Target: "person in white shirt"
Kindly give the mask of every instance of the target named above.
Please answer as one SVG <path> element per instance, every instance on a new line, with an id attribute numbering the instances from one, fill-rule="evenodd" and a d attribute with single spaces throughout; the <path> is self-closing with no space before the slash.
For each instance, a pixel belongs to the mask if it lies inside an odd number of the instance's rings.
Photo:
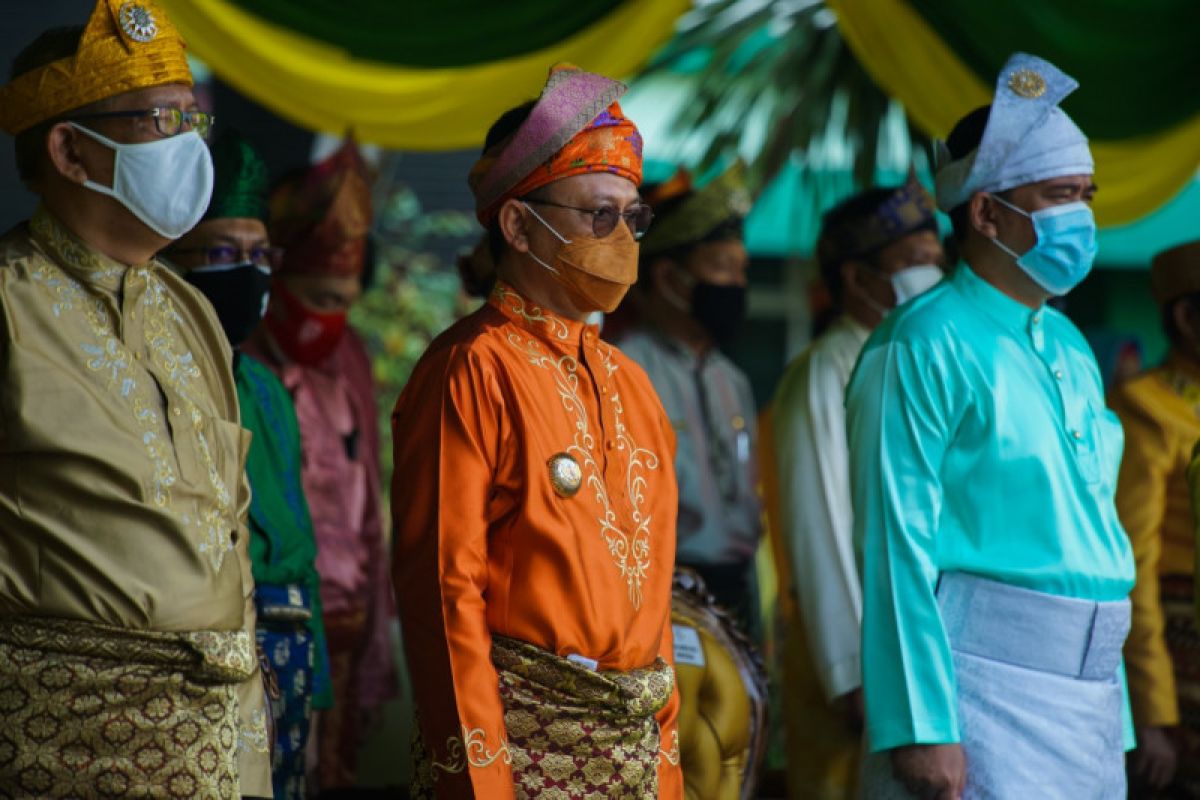
<path id="1" fill-rule="evenodd" d="M 843 400 L 852 369 L 869 334 L 891 310 L 941 281 L 943 253 L 938 237 L 932 198 L 914 179 L 896 188 L 870 188 L 842 202 L 825 215 L 816 251 L 822 278 L 834 299 L 838 316 L 810 346 L 788 366 L 771 405 L 772 446 L 780 498 L 772 522 L 786 560 L 779 568 L 785 579 L 784 698 L 788 745 L 789 792 L 792 796 L 837 799 L 854 797 L 863 713 L 860 659 L 861 590 L 853 544 L 848 451 Z"/>

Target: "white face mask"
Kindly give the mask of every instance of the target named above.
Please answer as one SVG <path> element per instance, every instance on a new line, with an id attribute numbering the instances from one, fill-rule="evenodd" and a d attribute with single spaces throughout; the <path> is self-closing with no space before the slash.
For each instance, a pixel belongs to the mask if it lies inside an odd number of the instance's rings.
<path id="1" fill-rule="evenodd" d="M 919 265 L 908 267 L 891 275 L 881 272 L 875 273 L 887 278 L 892 286 L 896 301 L 892 308 L 885 307 L 865 293 L 861 295 L 863 301 L 883 317 L 887 317 L 893 309 L 931 289 L 943 279 L 944 273 L 939 267 L 932 265 Z"/>
<path id="2" fill-rule="evenodd" d="M 121 144 L 75 123 L 68 124 L 115 151 L 113 186 L 109 187 L 90 180 L 85 181 L 84 186 L 97 192 L 113 197 L 152 230 L 165 238 L 176 239 L 189 231 L 200 221 L 210 202 L 214 179 L 214 170 L 208 147 L 197 132 L 191 131 L 166 138 L 143 143 Z"/>
<path id="3" fill-rule="evenodd" d="M 939 267 L 932 265 L 919 265 L 906 268 L 890 276 L 891 283 L 896 297 L 896 305 L 899 306 L 931 289 L 943 279 L 944 273 Z"/>

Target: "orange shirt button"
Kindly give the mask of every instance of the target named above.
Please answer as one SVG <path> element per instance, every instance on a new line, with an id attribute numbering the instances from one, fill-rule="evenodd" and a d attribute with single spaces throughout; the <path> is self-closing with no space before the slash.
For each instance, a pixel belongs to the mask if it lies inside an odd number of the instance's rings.
<path id="1" fill-rule="evenodd" d="M 615 442 L 612 440 L 606 440 L 605 445 L 606 449 L 611 450 L 615 449 Z"/>

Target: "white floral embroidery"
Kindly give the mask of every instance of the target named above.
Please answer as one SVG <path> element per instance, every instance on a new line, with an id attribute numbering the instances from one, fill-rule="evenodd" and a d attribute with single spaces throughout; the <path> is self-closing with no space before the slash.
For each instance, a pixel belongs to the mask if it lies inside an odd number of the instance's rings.
<path id="1" fill-rule="evenodd" d="M 65 311 L 82 311 L 96 339 L 79 343 L 89 370 L 104 375 L 106 386 L 130 405 L 133 417 L 142 429 L 141 438 L 152 466 L 148 494 L 157 508 L 172 508 L 171 490 L 178 480 L 173 463 L 173 445 L 163 417 L 161 394 L 152 381 L 140 381 L 133 354 L 114 333 L 114 325 L 104 303 L 56 265 L 42 263 L 33 270 L 32 276 L 53 298 L 52 312 L 58 317 Z M 190 350 L 177 351 L 170 325 L 183 325 L 183 319 L 175 309 L 165 285 L 151 271 L 142 271 L 146 286 L 141 302 L 147 351 L 164 382 L 180 397 L 215 499 L 209 507 L 176 514 L 179 519 L 198 533 L 198 550 L 207 557 L 215 573 L 220 571 L 225 555 L 233 550 L 231 512 L 233 505 L 230 490 L 221 477 L 195 398 L 193 383 L 202 376 Z M 35 217 L 38 234 L 49 240 L 61 258 L 101 282 L 118 280 L 124 269 L 103 266 L 93 254 L 49 221 Z"/>
<path id="2" fill-rule="evenodd" d="M 41 269 L 36 269 L 30 275 L 35 282 L 41 283 L 56 299 L 51 308 L 53 314 L 57 317 L 61 317 L 62 312 L 74 310 L 77 303 L 83 299 L 82 292 L 78 285 L 63 276 Z"/>
<path id="3" fill-rule="evenodd" d="M 134 359 L 122 342 L 112 334 L 112 326 L 108 312 L 100 300 L 84 290 L 79 283 L 56 267 L 40 263 L 32 272 L 33 279 L 44 287 L 56 300 L 52 308 L 57 317 L 63 311 L 79 310 L 88 322 L 96 339 L 91 342 L 81 342 L 80 347 L 86 357 L 85 364 L 90 370 L 106 376 L 106 386 L 131 404 L 134 418 L 142 428 L 142 440 L 152 465 L 149 494 L 155 506 L 162 508 L 170 505 L 170 489 L 177 481 L 169 450 L 162 443 L 168 437 L 160 415 L 155 409 L 158 400 L 146 397 L 146 389 L 139 384 L 133 366 Z"/>
<path id="4" fill-rule="evenodd" d="M 260 709 L 253 712 L 248 720 L 239 726 L 238 746 L 242 752 L 270 753 L 270 744 L 265 711 Z"/>
<path id="5" fill-rule="evenodd" d="M 119 392 L 122 397 L 129 397 L 135 385 L 135 381 L 127 374 L 130 367 L 129 361 L 116 339 L 110 338 L 101 346 L 85 342 L 81 345 L 82 349 L 93 358 L 86 362 L 89 369 L 99 372 L 107 372 L 109 376 L 108 384 L 109 388 L 119 385 Z"/>

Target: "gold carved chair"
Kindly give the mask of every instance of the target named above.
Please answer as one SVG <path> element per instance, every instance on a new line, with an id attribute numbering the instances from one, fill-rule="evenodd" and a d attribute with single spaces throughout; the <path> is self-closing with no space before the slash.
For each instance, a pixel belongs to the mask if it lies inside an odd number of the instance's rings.
<path id="1" fill-rule="evenodd" d="M 684 567 L 675 572 L 672 609 L 677 681 L 680 694 L 679 731 L 679 751 L 687 800 L 749 800 L 754 797 L 757 779 L 766 748 L 767 679 L 760 656 L 730 616 L 715 603 L 698 574 Z"/>

